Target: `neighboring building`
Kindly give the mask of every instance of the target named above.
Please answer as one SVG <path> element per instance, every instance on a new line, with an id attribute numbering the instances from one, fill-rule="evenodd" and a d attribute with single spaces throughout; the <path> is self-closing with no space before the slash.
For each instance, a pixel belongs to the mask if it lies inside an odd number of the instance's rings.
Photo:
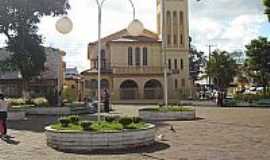
<path id="1" fill-rule="evenodd" d="M 84 98 L 84 81 L 80 74 L 79 73 L 76 67 L 74 68 L 66 68 L 65 73 L 64 89 L 64 98 L 70 98 L 75 100 L 76 101 L 82 101 Z M 69 92 L 70 93 L 65 93 L 65 92 Z M 67 97 L 65 97 L 66 94 Z"/>
<path id="2" fill-rule="evenodd" d="M 180 89 L 186 94 L 191 94 L 192 82 L 189 78 L 189 60 L 188 5 L 188 0 L 165 0 L 165 9 L 166 11 L 165 26 L 162 26 L 161 19 L 161 7 L 160 0 L 157 0 L 157 29 L 158 33 L 154 33 L 146 29 L 144 31 L 140 36 L 133 36 L 129 35 L 126 29 L 117 32 L 102 39 L 101 62 L 101 89 L 110 89 L 112 100 L 116 102 L 130 100 L 145 99 L 158 100 L 162 100 L 164 93 L 164 76 L 162 46 L 162 42 L 159 37 L 161 37 L 164 31 L 167 39 L 166 45 L 168 74 L 168 96 L 171 101 L 176 99 Z M 81 73 L 85 78 L 85 95 L 91 97 L 96 97 L 97 93 L 97 42 L 89 43 L 88 50 L 88 58 L 91 64 L 91 68 Z"/>
<path id="3" fill-rule="evenodd" d="M 30 95 L 35 97 L 42 96 L 47 98 L 51 103 L 56 104 L 58 99 L 58 96 L 62 94 L 64 78 L 64 72 L 65 64 L 63 61 L 63 56 L 65 56 L 64 52 L 57 49 L 51 48 L 46 48 L 45 51 L 47 56 L 47 60 L 45 63 L 45 71 L 42 72 L 40 76 L 37 77 L 30 81 L 28 85 L 30 91 Z M 0 72 L 0 90 L 9 97 L 20 97 L 23 95 L 22 90 L 22 79 L 21 75 L 19 71 L 12 72 Z M 9 57 L 12 53 L 9 52 L 4 49 L 0 49 L 0 60 L 4 60 Z"/>

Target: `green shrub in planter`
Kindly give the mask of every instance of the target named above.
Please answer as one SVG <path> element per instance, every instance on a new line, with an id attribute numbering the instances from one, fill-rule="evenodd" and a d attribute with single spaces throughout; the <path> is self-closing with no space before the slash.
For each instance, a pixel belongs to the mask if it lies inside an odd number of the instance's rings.
<path id="1" fill-rule="evenodd" d="M 14 106 L 25 105 L 26 104 L 26 100 L 22 98 L 9 98 L 11 99 L 7 99 L 7 101 L 10 105 Z"/>
<path id="2" fill-rule="evenodd" d="M 139 123 L 143 121 L 143 119 L 139 117 L 133 117 L 133 123 Z"/>
<path id="3" fill-rule="evenodd" d="M 132 121 L 132 118 L 126 117 L 124 117 L 120 119 L 119 122 L 121 124 L 125 127 L 132 123 L 133 119 Z"/>
<path id="4" fill-rule="evenodd" d="M 126 129 L 137 129 L 137 127 L 135 123 L 132 123 L 124 127 Z"/>
<path id="5" fill-rule="evenodd" d="M 90 121 L 82 121 L 80 124 L 84 131 L 88 131 L 92 129 L 91 128 L 92 122 Z"/>
<path id="6" fill-rule="evenodd" d="M 75 115 L 71 115 L 70 117 L 69 115 L 70 122 L 73 124 L 78 125 L 79 123 L 79 119 L 80 121 L 79 116 Z"/>
<path id="7" fill-rule="evenodd" d="M 40 106 L 44 107 L 45 106 L 49 106 L 48 100 L 46 98 L 40 97 L 38 98 L 36 98 L 32 100 L 34 105 L 36 106 Z"/>
<path id="8" fill-rule="evenodd" d="M 111 116 L 107 116 L 106 118 L 105 116 L 105 121 L 107 122 L 111 122 L 116 121 L 116 117 Z"/>
<path id="9" fill-rule="evenodd" d="M 68 127 L 71 121 L 70 120 L 68 117 L 63 117 L 59 119 L 59 121 L 62 127 Z"/>

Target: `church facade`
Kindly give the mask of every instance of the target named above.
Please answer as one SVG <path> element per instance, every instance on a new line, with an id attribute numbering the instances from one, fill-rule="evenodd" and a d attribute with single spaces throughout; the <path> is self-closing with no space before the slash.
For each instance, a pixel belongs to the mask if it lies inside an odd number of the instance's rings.
<path id="1" fill-rule="evenodd" d="M 166 35 L 165 49 L 167 57 L 168 94 L 169 102 L 175 101 L 178 98 L 179 94 L 187 96 L 190 96 L 192 92 L 192 84 L 189 78 L 189 41 L 188 8 L 188 0 L 165 0 L 165 20 L 162 24 L 162 12 L 161 1 L 157 0 L 157 33 L 154 33 L 146 29 L 145 29 L 143 33 L 137 36 L 133 36 L 129 35 L 126 29 L 117 32 L 102 39 L 101 62 L 101 88 L 110 90 L 112 101 L 117 102 L 129 101 L 137 102 L 138 99 L 154 102 L 162 101 L 164 94 L 164 59 L 161 36 Z M 97 73 L 98 67 L 97 58 L 97 42 L 93 42 L 88 44 L 88 58 L 91 65 L 90 69 L 83 72 L 82 73 L 85 79 L 85 95 L 88 97 L 95 97 L 97 94 Z"/>

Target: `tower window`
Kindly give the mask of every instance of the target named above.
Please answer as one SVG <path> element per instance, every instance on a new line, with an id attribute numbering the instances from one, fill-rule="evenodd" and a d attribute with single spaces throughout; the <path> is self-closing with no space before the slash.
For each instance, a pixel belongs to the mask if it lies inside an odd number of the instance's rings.
<path id="1" fill-rule="evenodd" d="M 177 35 L 174 35 L 174 45 L 177 45 Z"/>
<path id="2" fill-rule="evenodd" d="M 184 63 L 182 58 L 181 60 L 181 70 L 185 69 L 184 68 Z"/>
<path id="3" fill-rule="evenodd" d="M 182 79 L 182 87 L 185 87 L 185 79 Z"/>
<path id="4" fill-rule="evenodd" d="M 137 47 L 135 50 L 135 62 L 136 66 L 140 66 L 141 62 L 141 57 L 140 48 Z"/>
<path id="5" fill-rule="evenodd" d="M 171 69 L 171 59 L 168 59 L 168 67 L 170 71 Z"/>
<path id="6" fill-rule="evenodd" d="M 181 34 L 180 37 L 180 44 L 183 44 L 183 34 Z"/>
<path id="7" fill-rule="evenodd" d="M 170 45 L 171 43 L 171 35 L 169 33 L 167 36 L 167 45 Z"/>
<path id="8" fill-rule="evenodd" d="M 179 80 L 175 79 L 175 89 L 179 88 L 178 87 L 178 81 Z"/>
<path id="9" fill-rule="evenodd" d="M 143 65 L 147 65 L 148 63 L 148 58 L 147 60 L 148 56 L 148 52 L 147 48 L 143 48 Z"/>
<path id="10" fill-rule="evenodd" d="M 133 65 L 133 52 L 132 47 L 129 47 L 128 50 L 128 65 Z"/>
<path id="11" fill-rule="evenodd" d="M 177 59 L 174 59 L 174 65 L 175 69 L 178 69 L 178 64 Z"/>

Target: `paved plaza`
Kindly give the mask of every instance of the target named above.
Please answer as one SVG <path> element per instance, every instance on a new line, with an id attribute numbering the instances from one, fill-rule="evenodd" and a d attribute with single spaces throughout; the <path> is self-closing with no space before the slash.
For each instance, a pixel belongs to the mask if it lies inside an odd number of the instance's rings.
<path id="1" fill-rule="evenodd" d="M 44 126 L 57 119 L 57 117 L 30 117 L 29 120 L 20 122 L 9 122 L 9 133 L 16 138 L 9 141 L 0 141 L 0 160 L 90 160 L 270 160 L 270 109 L 264 108 L 253 109 L 251 108 L 227 108 L 205 107 L 197 107 L 197 112 L 198 120 L 194 121 L 163 122 L 158 124 L 157 135 L 162 134 L 165 138 L 152 146 L 131 151 L 115 151 L 112 153 L 100 152 L 102 153 L 80 154 L 64 153 L 56 151 L 46 146 L 46 138 L 43 131 Z M 141 107 L 133 106 L 117 105 L 119 106 L 114 106 L 115 112 L 127 115 L 137 115 L 137 110 Z M 176 133 L 170 130 L 171 126 L 175 127 Z"/>

